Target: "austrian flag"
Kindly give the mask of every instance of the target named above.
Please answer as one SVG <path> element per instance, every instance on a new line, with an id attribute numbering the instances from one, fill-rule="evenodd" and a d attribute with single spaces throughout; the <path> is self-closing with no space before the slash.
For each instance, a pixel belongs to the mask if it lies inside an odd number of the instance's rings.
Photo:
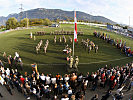
<path id="1" fill-rule="evenodd" d="M 74 28 L 75 26 L 74 33 L 74 41 L 77 42 L 77 23 L 76 14 L 76 10 L 74 13 Z"/>

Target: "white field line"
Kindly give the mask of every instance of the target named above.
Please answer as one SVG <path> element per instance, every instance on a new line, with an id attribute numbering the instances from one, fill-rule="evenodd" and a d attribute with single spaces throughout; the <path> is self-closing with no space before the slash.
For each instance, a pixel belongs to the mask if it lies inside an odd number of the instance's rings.
<path id="1" fill-rule="evenodd" d="M 80 65 L 91 64 L 99 63 L 106 62 L 116 61 L 126 59 L 131 57 L 122 57 L 124 58 L 110 60 L 104 61 L 93 62 L 87 63 L 79 63 Z"/>
<path id="2" fill-rule="evenodd" d="M 124 58 L 110 60 L 106 61 L 100 61 L 96 62 L 84 63 L 79 63 L 79 65 L 86 65 L 99 63 L 106 62 L 116 61 L 126 59 L 131 57 L 122 57 Z M 68 64 L 62 63 L 53 63 L 49 64 L 39 63 L 36 65 L 50 65 L 54 66 L 59 65 L 66 65 Z M 22 64 L 26 65 L 30 65 L 32 64 L 24 63 Z M 3 63 L 7 63 L 9 62 L 4 62 L 3 60 Z"/>

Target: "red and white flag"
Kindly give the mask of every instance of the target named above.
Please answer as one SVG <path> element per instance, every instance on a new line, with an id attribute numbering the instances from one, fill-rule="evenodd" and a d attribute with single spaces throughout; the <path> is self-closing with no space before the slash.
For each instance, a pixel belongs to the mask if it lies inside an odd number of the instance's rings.
<path id="1" fill-rule="evenodd" d="M 76 14 L 76 10 L 74 13 L 74 28 L 75 26 L 74 33 L 74 41 L 77 42 L 77 23 Z"/>

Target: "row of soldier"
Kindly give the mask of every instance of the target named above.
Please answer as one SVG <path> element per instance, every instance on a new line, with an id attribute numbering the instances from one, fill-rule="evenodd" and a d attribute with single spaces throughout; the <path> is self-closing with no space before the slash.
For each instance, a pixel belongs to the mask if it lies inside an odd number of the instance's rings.
<path id="1" fill-rule="evenodd" d="M 43 41 L 41 39 L 40 41 L 36 47 L 36 53 L 38 54 L 40 50 L 43 43 Z"/>
<path id="2" fill-rule="evenodd" d="M 72 31 L 64 31 L 64 29 L 60 30 L 56 30 L 52 32 L 50 32 L 50 35 L 73 35 L 75 33 Z M 34 33 L 39 36 L 42 35 L 46 35 L 46 32 L 44 31 L 38 31 Z M 78 35 L 82 35 L 85 34 L 81 31 L 83 30 L 77 32 Z"/>
<path id="3" fill-rule="evenodd" d="M 74 58 L 71 56 L 70 55 L 69 62 L 69 68 L 73 68 L 77 69 L 79 63 L 79 59 L 77 55 L 74 61 Z"/>
<path id="4" fill-rule="evenodd" d="M 61 44 L 63 40 L 63 43 L 66 43 L 67 41 L 66 37 L 64 35 L 61 37 L 59 37 L 59 41 Z M 57 41 L 57 39 L 55 35 L 54 37 L 54 43 L 58 42 Z M 69 42 L 72 43 L 72 39 L 69 35 Z"/>
<path id="5" fill-rule="evenodd" d="M 98 45 L 94 45 L 96 44 L 94 42 L 89 40 L 90 39 L 83 40 L 85 39 L 82 39 L 81 44 L 83 47 L 83 49 L 84 47 L 86 51 L 87 49 L 89 54 L 91 51 L 91 50 L 95 49 L 95 53 L 97 53 L 98 49 Z"/>
<path id="6" fill-rule="evenodd" d="M 39 31 L 34 33 L 39 36 L 41 35 L 45 35 L 45 32 L 43 31 Z"/>
<path id="7" fill-rule="evenodd" d="M 49 43 L 49 40 L 47 40 L 44 47 L 44 53 L 46 54 Z"/>
<path id="8" fill-rule="evenodd" d="M 75 33 L 72 31 L 53 31 L 55 32 L 51 32 L 50 35 L 73 35 Z M 78 35 L 83 35 L 85 33 L 81 32 L 77 32 Z"/>

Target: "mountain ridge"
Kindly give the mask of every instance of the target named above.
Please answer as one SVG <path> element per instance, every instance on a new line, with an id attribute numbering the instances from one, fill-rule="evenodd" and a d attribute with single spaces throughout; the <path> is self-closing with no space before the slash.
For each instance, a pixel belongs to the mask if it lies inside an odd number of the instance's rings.
<path id="1" fill-rule="evenodd" d="M 33 19 L 34 18 L 40 18 L 42 19 L 47 18 L 51 20 L 55 20 L 57 19 L 64 20 L 68 20 L 68 19 L 72 20 L 74 15 L 74 13 L 73 15 L 74 11 L 69 11 L 58 9 L 53 9 L 39 8 L 35 8 L 37 9 L 32 9 L 25 11 L 23 11 L 22 18 L 22 19 L 26 17 L 27 15 L 27 18 Z M 115 24 L 117 23 L 103 16 L 94 16 L 84 12 L 80 11 L 76 11 L 77 17 L 78 20 L 91 21 L 95 21 L 105 23 Z M 10 14 L 6 17 L 2 16 L 0 16 L 0 25 L 5 24 L 5 22 L 9 19 L 7 18 L 14 17 L 18 20 L 20 19 L 20 13 L 12 13 L 14 14 Z"/>

